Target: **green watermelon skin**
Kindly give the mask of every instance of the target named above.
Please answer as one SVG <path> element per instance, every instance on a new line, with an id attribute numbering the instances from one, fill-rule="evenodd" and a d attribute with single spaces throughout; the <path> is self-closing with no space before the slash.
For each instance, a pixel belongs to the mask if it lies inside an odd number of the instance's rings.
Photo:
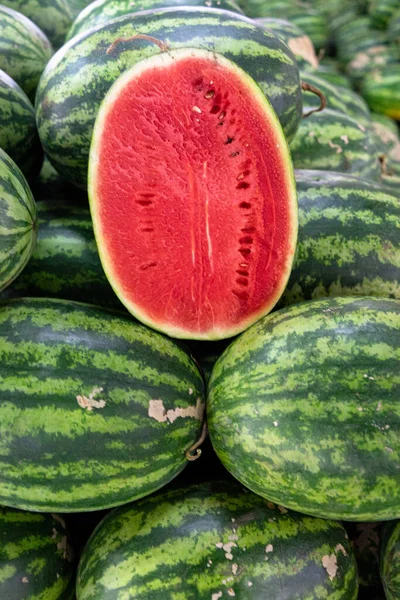
<path id="1" fill-rule="evenodd" d="M 1 298 L 26 297 L 48 297 L 89 303 L 94 302 L 100 306 L 124 309 L 110 285 L 101 266 L 93 231 L 89 207 L 66 204 L 62 201 L 41 201 L 37 204 L 38 226 L 38 240 L 29 263 L 19 277 L 2 293 Z"/>
<path id="2" fill-rule="evenodd" d="M 0 148 L 0 291 L 7 287 L 22 271 L 32 254 L 36 240 L 37 232 L 36 206 L 31 191 L 25 178 L 20 170 L 11 158 Z"/>
<path id="3" fill-rule="evenodd" d="M 324 57 L 322 61 L 319 65 L 316 73 L 315 74 L 321 79 L 335 86 L 339 86 L 347 89 L 351 89 L 351 84 L 347 76 L 340 72 L 336 66 L 337 62 L 332 59 L 328 59 Z"/>
<path id="4" fill-rule="evenodd" d="M 118 598 L 144 600 L 166 599 L 205 600 L 235 597 L 242 600 L 330 598 L 352 600 L 357 597 L 357 576 L 354 556 L 343 527 L 337 522 L 312 518 L 289 512 L 250 493 L 230 479 L 165 490 L 149 498 L 113 511 L 99 525 L 90 539 L 82 556 L 78 572 L 77 600 L 109 600 Z"/>
<path id="5" fill-rule="evenodd" d="M 12 300 L 0 305 L 0 503 L 22 509 L 46 512 L 85 512 L 119 505 L 153 492 L 176 476 L 187 465 L 186 452 L 200 437 L 204 404 L 204 386 L 201 374 L 189 355 L 174 342 L 137 323 L 123 313 L 63 300 L 33 298 Z"/>
<path id="6" fill-rule="evenodd" d="M 0 69 L 4 70 L 9 76 L 17 82 L 27 95 L 30 100 L 34 100 L 36 88 L 40 77 L 53 52 L 52 47 L 47 37 L 32 21 L 20 13 L 10 8 L 0 5 Z"/>
<path id="7" fill-rule="evenodd" d="M 36 99 L 36 111 L 39 134 L 46 153 L 56 170 L 82 187 L 86 186 L 89 150 L 94 123 L 101 101 L 120 73 L 144 58 L 160 52 L 158 46 L 146 40 L 138 39 L 119 44 L 109 55 L 106 50 L 119 38 L 140 34 L 155 36 L 168 44 L 171 48 L 186 47 L 196 47 L 215 50 L 235 62 L 254 78 L 269 98 L 288 137 L 293 137 L 301 118 L 302 110 L 301 92 L 298 68 L 293 54 L 279 38 L 259 27 L 251 20 L 232 12 L 209 8 L 186 7 L 161 9 L 128 15 L 112 21 L 100 28 L 73 39 L 53 57 L 42 76 Z"/>
<path id="8" fill-rule="evenodd" d="M 30 181 L 34 180 L 41 168 L 43 161 L 43 152 L 37 132 L 34 109 L 27 96 L 16 82 L 4 72 L 0 70 L 0 147 L 8 154 L 21 170 L 25 177 Z"/>
<path id="9" fill-rule="evenodd" d="M 384 526 L 382 533 L 380 560 L 380 572 L 385 594 L 387 600 L 398 600 L 400 593 L 400 521 L 392 521 Z"/>
<path id="10" fill-rule="evenodd" d="M 67 0 L 73 19 L 75 19 L 81 11 L 85 9 L 90 3 L 91 5 L 91 0 Z"/>
<path id="11" fill-rule="evenodd" d="M 307 300 L 331 296 L 380 296 L 400 299 L 400 205 L 397 197 L 380 184 L 339 173 L 309 170 L 296 172 L 299 209 L 299 236 L 296 256 L 289 281 L 278 306 L 284 306 Z"/>
<path id="12" fill-rule="evenodd" d="M 400 120 L 400 69 L 397 61 L 395 64 L 387 66 L 381 69 L 377 69 L 367 77 L 363 81 L 361 88 L 361 93 L 372 111 L 380 113 L 396 120 Z"/>
<path id="13" fill-rule="evenodd" d="M 318 66 L 318 60 L 311 39 L 298 27 L 292 22 L 282 19 L 267 17 L 255 19 L 258 24 L 272 31 L 277 35 L 289 46 L 296 58 L 300 70 L 315 70 Z"/>
<path id="14" fill-rule="evenodd" d="M 381 173 L 381 167 L 376 146 L 371 131 L 356 120 L 336 110 L 326 109 L 321 112 L 315 113 L 303 120 L 295 137 L 290 146 L 293 162 L 296 169 L 307 169 L 337 171 L 364 178 L 374 181 L 379 181 Z"/>
<path id="15" fill-rule="evenodd" d="M 75 567 L 73 551 L 69 544 L 64 522 L 62 518 L 56 515 L 45 515 L 26 512 L 0 506 L 0 597 L 5 600 L 72 600 L 74 596 Z"/>
<path id="16" fill-rule="evenodd" d="M 57 49 L 63 45 L 67 33 L 72 23 L 72 15 L 67 0 L 2 0 L 2 4 L 23 14 L 34 22 L 46 35 L 54 48 Z"/>
<path id="17" fill-rule="evenodd" d="M 400 415 L 398 406 L 400 387 L 400 301 L 391 299 L 340 297 L 301 303 L 276 312 L 262 319 L 233 342 L 216 363 L 209 382 L 207 412 L 211 441 L 222 463 L 240 482 L 265 498 L 306 514 L 352 521 L 376 521 L 397 518 L 400 514 L 400 489 L 398 485 L 398 464 L 400 453 Z"/>
<path id="18" fill-rule="evenodd" d="M 224 9 L 243 14 L 243 12 L 234 0 L 135 0 L 133 3 L 132 0 L 97 0 L 89 5 L 85 10 L 80 13 L 68 32 L 67 41 L 73 37 L 89 30 L 103 25 L 111 20 L 125 15 L 147 10 L 151 10 L 159 8 L 187 6 L 210 7 Z"/>

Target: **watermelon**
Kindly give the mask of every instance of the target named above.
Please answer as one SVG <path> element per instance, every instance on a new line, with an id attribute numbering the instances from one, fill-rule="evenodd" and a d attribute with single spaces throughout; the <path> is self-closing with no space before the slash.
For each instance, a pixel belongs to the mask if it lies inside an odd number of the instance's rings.
<path id="1" fill-rule="evenodd" d="M 71 29 L 68 33 L 67 40 L 90 29 L 101 26 L 113 19 L 125 15 L 141 11 L 167 7 L 192 6 L 221 8 L 242 14 L 242 11 L 234 0 L 135 0 L 133 3 L 132 0 L 97 0 L 90 4 L 86 9 L 82 11 L 72 25 Z"/>
<path id="2" fill-rule="evenodd" d="M 188 353 L 171 340 L 135 322 L 123 313 L 63 300 L 32 298 L 2 302 L 0 309 L 0 503 L 18 508 L 46 512 L 73 512 L 97 510 L 122 504 L 150 493 L 167 483 L 183 469 L 188 461 L 186 455 L 201 435 L 204 404 L 204 384 L 200 372 Z"/>
<path id="3" fill-rule="evenodd" d="M 369 0 L 368 10 L 373 26 L 382 29 L 386 29 L 388 25 L 390 20 L 395 12 L 399 7 L 399 0 Z"/>
<path id="4" fill-rule="evenodd" d="M 380 179 L 381 169 L 378 150 L 375 145 L 372 132 L 356 120 L 336 110 L 326 109 L 324 111 L 315 113 L 303 120 L 296 135 L 290 146 L 293 162 L 296 169 L 311 169 L 337 171 L 377 181 Z"/>
<path id="5" fill-rule="evenodd" d="M 264 17 L 255 19 L 258 24 L 272 31 L 286 43 L 292 51 L 296 58 L 300 70 L 312 70 L 318 68 L 318 60 L 311 39 L 298 27 L 292 22 L 282 19 Z"/>
<path id="6" fill-rule="evenodd" d="M 107 280 L 102 269 L 94 237 L 92 223 L 88 207 L 66 204 L 62 201 L 41 201 L 37 203 L 38 224 L 39 230 L 37 243 L 30 261 L 19 277 L 1 293 L 1 298 L 7 298 L 28 296 L 35 297 L 51 297 L 90 303 L 94 302 L 98 305 L 119 308 L 123 308 Z"/>
<path id="7" fill-rule="evenodd" d="M 351 89 L 351 84 L 347 76 L 340 71 L 337 61 L 328 57 L 324 57 L 319 64 L 316 74 L 319 78 L 324 80 L 333 85 L 348 88 L 346 89 Z"/>
<path id="8" fill-rule="evenodd" d="M 400 7 L 392 16 L 390 20 L 388 25 L 387 36 L 388 42 L 393 45 L 393 51 L 397 54 L 397 58 L 400 59 Z"/>
<path id="9" fill-rule="evenodd" d="M 32 102 L 35 96 L 35 92 L 40 76 L 53 52 L 52 47 L 47 37 L 32 21 L 20 13 L 10 8 L 0 5 L 0 68 L 16 81 Z"/>
<path id="10" fill-rule="evenodd" d="M 320 78 L 318 72 L 302 72 L 301 77 L 302 81 L 316 88 L 323 93 L 326 99 L 326 106 L 330 109 L 340 112 L 353 118 L 360 124 L 367 126 L 371 124 L 371 118 L 368 106 L 364 100 L 355 92 L 349 89 L 334 85 Z M 305 112 L 320 105 L 320 99 L 314 94 L 306 90 L 303 93 L 303 104 Z"/>
<path id="11" fill-rule="evenodd" d="M 379 184 L 340 173 L 319 171 L 296 171 L 296 178 L 299 207 L 299 236 L 296 256 L 289 281 L 280 302 L 281 306 L 316 298 L 331 296 L 368 295 L 390 297 L 400 299 L 400 205 L 397 197 Z"/>
<path id="12" fill-rule="evenodd" d="M 381 576 L 387 600 L 398 600 L 400 593 L 400 521 L 394 521 L 385 525 L 382 532 L 381 550 L 380 561 Z"/>
<path id="13" fill-rule="evenodd" d="M 21 171 L 10 157 L 0 148 L 0 291 L 9 285 L 19 274 L 23 269 L 31 256 L 35 244 L 37 227 L 35 202 L 27 182 Z"/>
<path id="14" fill-rule="evenodd" d="M 96 239 L 105 274 L 123 304 L 138 320 L 174 337 L 191 339 L 222 339 L 237 334 L 270 310 L 278 300 L 287 282 L 295 250 L 297 231 L 297 203 L 292 166 L 286 141 L 276 115 L 261 90 L 249 76 L 231 61 L 211 51 L 184 48 L 151 57 L 134 66 L 118 79 L 107 95 L 97 116 L 89 160 L 89 197 Z"/>
<path id="15" fill-rule="evenodd" d="M 366 297 L 339 297 L 301 303 L 278 311 L 260 320 L 230 345 L 215 365 L 210 378 L 207 405 L 208 425 L 212 443 L 222 463 L 239 481 L 266 499 L 306 514 L 352 521 L 375 521 L 397 518 L 400 514 L 399 460 L 400 454 L 400 417 L 398 408 L 400 387 L 400 300 Z"/>
<path id="16" fill-rule="evenodd" d="M 100 104 L 112 84 L 122 72 L 142 59 L 159 53 L 159 47 L 152 41 L 139 38 L 113 44 L 121 38 L 130 38 L 134 35 L 154 36 L 172 48 L 196 46 L 220 52 L 233 60 L 254 78 L 269 98 L 280 119 L 286 134 L 290 139 L 295 133 L 302 116 L 301 91 L 298 68 L 293 54 L 280 39 L 243 16 L 227 11 L 211 8 L 188 7 L 159 9 L 121 17 L 72 40 L 53 57 L 42 76 L 37 96 L 37 122 L 42 143 L 52 163 L 60 174 L 67 176 L 78 185 L 86 187 L 89 150 L 95 120 Z"/>
<path id="17" fill-rule="evenodd" d="M 36 177 L 41 168 L 43 160 L 43 153 L 36 127 L 34 108 L 26 95 L 17 83 L 0 69 L 0 146 L 13 160 L 21 170 L 26 178 L 31 181 Z"/>
<path id="18" fill-rule="evenodd" d="M 72 600 L 74 596 L 75 568 L 73 551 L 69 543 L 63 519 L 57 515 L 44 515 L 25 512 L 4 507 L 0 507 L 0 597 L 5 600 Z"/>
<path id="19" fill-rule="evenodd" d="M 92 0 L 67 0 L 73 19 L 75 19 L 81 11 L 85 9 L 89 4 L 91 4 Z"/>
<path id="20" fill-rule="evenodd" d="M 62 46 L 65 40 L 66 35 L 71 25 L 72 17 L 70 9 L 67 0 L 2 0 L 2 4 L 20 12 L 33 21 L 46 35 L 54 48 L 58 48 Z"/>
<path id="21" fill-rule="evenodd" d="M 342 525 L 334 521 L 311 518 L 287 511 L 252 494 L 230 479 L 183 487 L 174 486 L 151 497 L 113 511 L 97 527 L 83 553 L 78 570 L 77 600 L 104 600 L 114 598 L 142 600 L 159 597 L 166 599 L 213 600 L 235 597 L 241 600 L 330 598 L 338 600 L 355 600 L 357 596 L 357 571 L 352 549 Z"/>
<path id="22" fill-rule="evenodd" d="M 362 81 L 361 93 L 372 111 L 380 113 L 397 120 L 400 120 L 400 72 L 399 63 L 387 66 L 381 69 L 377 69 Z"/>

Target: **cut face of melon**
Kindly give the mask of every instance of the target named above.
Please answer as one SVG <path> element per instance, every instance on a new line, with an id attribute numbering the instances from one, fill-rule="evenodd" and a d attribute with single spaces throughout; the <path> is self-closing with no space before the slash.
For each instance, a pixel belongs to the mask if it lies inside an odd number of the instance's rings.
<path id="1" fill-rule="evenodd" d="M 190 339 L 216 339 L 229 337 L 241 332 L 272 309 L 284 290 L 291 269 L 297 238 L 297 205 L 292 163 L 282 129 L 270 104 L 254 81 L 230 60 L 208 51 L 187 48 L 158 54 L 137 64 L 115 82 L 102 104 L 95 125 L 89 161 L 89 196 L 96 238 L 104 270 L 115 291 L 128 310 L 141 321 L 171 336 Z"/>

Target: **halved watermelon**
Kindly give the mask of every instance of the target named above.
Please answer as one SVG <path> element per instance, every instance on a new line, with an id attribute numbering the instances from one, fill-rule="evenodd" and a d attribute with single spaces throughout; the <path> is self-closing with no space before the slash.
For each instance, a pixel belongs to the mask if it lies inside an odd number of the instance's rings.
<path id="1" fill-rule="evenodd" d="M 104 99 L 96 120 L 90 153 L 89 170 L 89 196 L 96 238 L 104 270 L 117 295 L 130 312 L 141 321 L 174 337 L 193 339 L 216 339 L 229 337 L 242 331 L 271 310 L 284 290 L 291 268 L 297 238 L 297 204 L 292 163 L 285 138 L 274 110 L 256 83 L 234 63 L 220 55 L 204 50 L 186 48 L 161 53 L 138 63 L 117 80 Z"/>

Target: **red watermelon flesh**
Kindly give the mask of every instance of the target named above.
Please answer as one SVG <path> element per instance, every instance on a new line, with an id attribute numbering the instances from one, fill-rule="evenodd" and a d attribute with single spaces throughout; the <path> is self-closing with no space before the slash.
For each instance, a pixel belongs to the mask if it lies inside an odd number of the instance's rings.
<path id="1" fill-rule="evenodd" d="M 254 81 L 232 62 L 221 56 L 204 50 L 182 49 L 163 53 L 138 63 L 115 82 L 102 104 L 95 125 L 89 163 L 89 196 L 97 243 L 106 275 L 123 304 L 141 321 L 172 336 L 190 339 L 218 339 L 236 335 L 271 310 L 284 290 L 294 256 L 297 232 L 297 205 L 292 163 L 282 129 L 270 104 Z"/>

